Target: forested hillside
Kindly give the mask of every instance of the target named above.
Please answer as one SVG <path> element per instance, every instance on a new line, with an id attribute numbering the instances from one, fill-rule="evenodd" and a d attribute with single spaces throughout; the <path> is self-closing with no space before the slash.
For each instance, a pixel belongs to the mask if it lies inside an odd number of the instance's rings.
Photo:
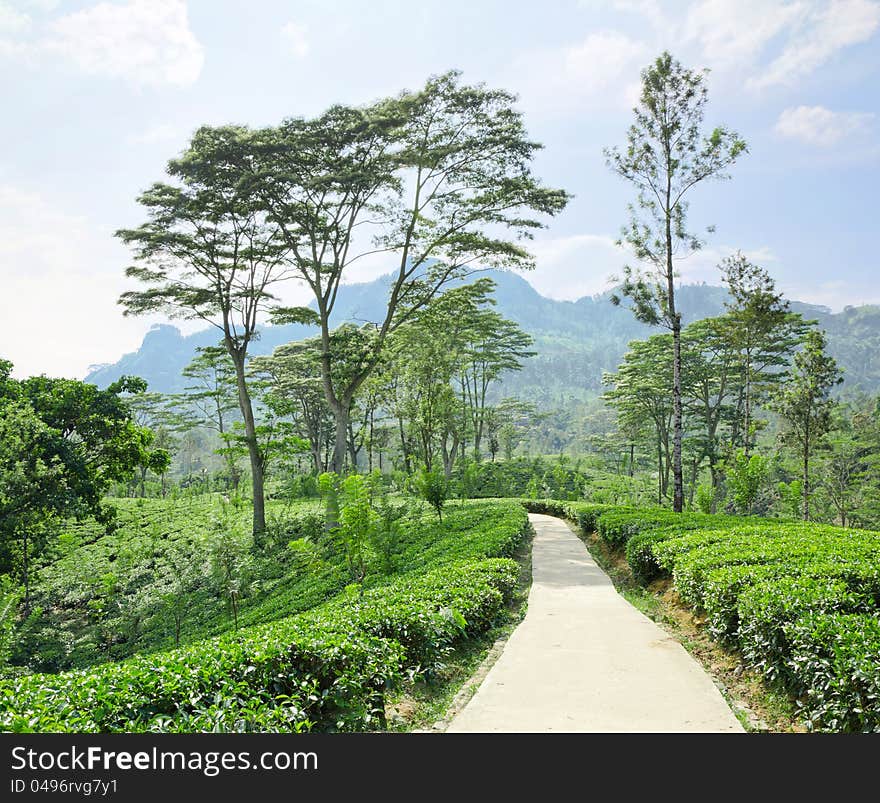
<path id="1" fill-rule="evenodd" d="M 584 297 L 574 302 L 553 300 L 540 295 L 522 276 L 510 272 L 482 271 L 476 277 L 491 277 L 496 283 L 497 312 L 518 324 L 534 337 L 537 355 L 525 361 L 522 372 L 505 376 L 503 394 L 528 398 L 541 409 L 555 409 L 563 402 L 594 397 L 600 393 L 603 372 L 616 370 L 631 340 L 644 339 L 654 330 L 636 320 L 628 310 L 611 305 L 608 294 Z M 880 307 L 864 306 L 833 313 L 825 307 L 792 301 L 791 309 L 818 323 L 828 332 L 829 350 L 844 370 L 846 391 L 873 392 L 880 388 Z M 156 325 L 146 336 L 138 351 L 125 355 L 113 365 L 95 366 L 85 379 L 103 388 L 123 375 L 136 375 L 145 378 L 151 391 L 164 393 L 179 392 L 187 383 L 181 372 L 194 356 L 197 347 L 216 345 L 220 334 L 211 328 L 184 337 L 174 325 Z M 335 326 L 347 321 L 375 321 L 380 317 L 387 294 L 387 279 L 381 278 L 370 283 L 343 285 L 332 320 Z M 684 285 L 678 290 L 685 323 L 721 314 L 727 291 L 720 286 Z M 293 324 L 284 326 L 266 326 L 260 329 L 260 339 L 253 344 L 253 355 L 268 354 L 280 345 L 314 335 L 315 328 Z"/>

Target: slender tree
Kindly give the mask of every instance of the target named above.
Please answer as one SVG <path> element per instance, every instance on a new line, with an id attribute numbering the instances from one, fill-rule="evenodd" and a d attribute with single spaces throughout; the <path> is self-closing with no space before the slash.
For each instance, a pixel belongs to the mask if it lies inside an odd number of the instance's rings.
<path id="1" fill-rule="evenodd" d="M 171 317 L 202 320 L 218 328 L 234 367 L 239 405 L 243 419 L 244 437 L 250 461 L 253 497 L 253 529 L 255 536 L 265 531 L 264 459 L 257 436 L 254 409 L 245 369 L 250 346 L 257 334 L 258 316 L 272 304 L 274 286 L 292 275 L 282 260 L 278 228 L 254 202 L 252 194 L 243 190 L 236 165 L 240 164 L 246 139 L 245 129 L 233 127 L 215 128 L 203 127 L 196 132 L 185 154 L 169 162 L 167 170 L 174 183 L 156 183 L 137 199 L 148 210 L 149 220 L 138 228 L 118 230 L 117 235 L 134 249 L 136 264 L 126 269 L 126 275 L 144 285 L 146 289 L 124 292 L 119 300 L 128 316 L 161 312 Z"/>
<path id="2" fill-rule="evenodd" d="M 830 395 L 832 389 L 843 381 L 835 360 L 826 353 L 827 342 L 824 332 L 813 330 L 806 335 L 803 349 L 795 355 L 793 369 L 786 383 L 777 390 L 772 400 L 772 406 L 785 421 L 787 428 L 783 435 L 783 441 L 793 448 L 800 458 L 802 470 L 802 513 L 804 521 L 810 519 L 810 458 L 824 437 L 832 427 L 832 414 L 835 404 Z"/>
<path id="3" fill-rule="evenodd" d="M 226 446 L 219 450 L 225 460 L 231 484 L 237 490 L 240 479 L 239 463 L 234 450 L 229 448 L 226 437 L 231 430 L 234 411 L 239 409 L 238 390 L 236 372 L 226 347 L 222 345 L 196 348 L 196 355 L 182 371 L 182 375 L 191 381 L 179 398 L 180 403 L 185 407 L 192 407 L 197 411 L 202 424 L 216 432 Z"/>
<path id="4" fill-rule="evenodd" d="M 634 185 L 638 200 L 629 206 L 630 219 L 621 239 L 631 247 L 638 262 L 650 268 L 625 266 L 620 292 L 611 298 L 617 304 L 622 296 L 631 299 L 636 319 L 652 325 L 663 325 L 672 332 L 673 468 L 673 509 L 678 512 L 683 511 L 684 499 L 682 464 L 681 320 L 675 297 L 676 260 L 701 247 L 701 238 L 687 229 L 688 193 L 704 180 L 727 178 L 726 170 L 746 149 L 746 144 L 737 134 L 723 127 L 716 127 L 707 134 L 702 131 L 705 104 L 708 98 L 704 71 L 695 72 L 685 68 L 666 51 L 642 74 L 642 87 L 639 104 L 634 110 L 635 120 L 629 130 L 625 149 L 611 148 L 605 151 L 608 164 L 613 171 Z"/>
<path id="5" fill-rule="evenodd" d="M 719 267 L 730 294 L 725 321 L 726 339 L 730 349 L 735 353 L 739 375 L 738 414 L 734 422 L 732 441 L 734 447 L 741 446 L 747 458 L 751 453 L 757 427 L 754 418 L 755 405 L 765 401 L 772 390 L 784 377 L 794 349 L 802 340 L 808 325 L 799 314 L 791 313 L 788 301 L 776 290 L 775 283 L 766 270 L 752 263 L 738 251 L 734 256 L 724 259 Z"/>
<path id="6" fill-rule="evenodd" d="M 635 341 L 629 344 L 630 348 L 616 374 L 606 374 L 603 378 L 603 383 L 611 387 L 602 397 L 610 404 L 616 408 L 621 429 L 634 433 L 644 432 L 645 422 L 650 422 L 657 457 L 658 475 L 658 503 L 667 496 L 670 470 L 672 464 L 670 439 L 673 411 L 670 389 L 671 335 L 655 335 L 644 341 Z"/>

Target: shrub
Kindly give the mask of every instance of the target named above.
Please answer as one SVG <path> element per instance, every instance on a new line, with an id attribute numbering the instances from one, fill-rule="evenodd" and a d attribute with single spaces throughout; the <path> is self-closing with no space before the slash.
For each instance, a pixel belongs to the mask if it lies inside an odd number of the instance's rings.
<path id="1" fill-rule="evenodd" d="M 868 732 L 880 732 L 880 621 L 876 614 L 810 613 L 786 627 L 786 636 L 791 645 L 790 671 L 797 684 L 806 691 L 801 700 L 802 709 L 810 727 L 816 730 Z"/>
<path id="2" fill-rule="evenodd" d="M 442 522 L 442 509 L 449 496 L 449 483 L 442 471 L 422 468 L 415 478 L 415 487 L 419 496 L 431 505 L 437 513 L 438 519 Z"/>

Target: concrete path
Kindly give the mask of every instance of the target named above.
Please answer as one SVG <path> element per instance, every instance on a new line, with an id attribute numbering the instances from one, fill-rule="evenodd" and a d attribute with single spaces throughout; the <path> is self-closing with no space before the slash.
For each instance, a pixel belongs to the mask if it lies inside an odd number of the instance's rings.
<path id="1" fill-rule="evenodd" d="M 446 732 L 740 732 L 744 731 L 710 677 L 676 640 L 621 598 L 582 543 L 562 520 L 545 515 L 529 514 L 536 533 L 533 549 L 533 582 L 529 597 L 527 615 L 511 636 L 503 652 L 467 705 L 453 719 Z"/>

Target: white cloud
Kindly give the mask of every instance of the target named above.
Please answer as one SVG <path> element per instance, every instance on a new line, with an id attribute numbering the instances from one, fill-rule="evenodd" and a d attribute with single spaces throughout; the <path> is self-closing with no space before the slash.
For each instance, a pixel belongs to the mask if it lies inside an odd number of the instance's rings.
<path id="1" fill-rule="evenodd" d="M 866 131 L 873 118 L 873 114 L 846 112 L 835 112 L 821 106 L 801 106 L 786 109 L 781 113 L 773 129 L 781 136 L 821 147 L 829 147 L 852 135 Z"/>
<path id="2" fill-rule="evenodd" d="M 80 379 L 92 363 L 116 361 L 123 352 L 136 350 L 153 320 L 124 318 L 116 301 L 120 293 L 132 286 L 123 271 L 131 261 L 130 253 L 112 235 L 111 231 L 59 206 L 43 194 L 0 183 L 0 275 L 4 284 L 0 299 L 0 356 L 13 361 L 17 377 L 43 373 Z"/>
<path id="3" fill-rule="evenodd" d="M 168 142 L 174 140 L 182 140 L 184 136 L 180 128 L 170 124 L 164 123 L 160 123 L 133 134 L 128 137 L 128 142 L 132 144 L 142 144 L 149 145 Z"/>
<path id="4" fill-rule="evenodd" d="M 630 248 L 618 246 L 614 237 L 601 234 L 577 234 L 558 237 L 537 238 L 531 245 L 530 249 L 536 257 L 536 269 L 522 275 L 544 296 L 561 300 L 571 300 L 608 291 L 613 285 L 615 276 L 620 277 L 624 264 L 635 265 Z M 738 250 L 733 246 L 721 245 L 703 249 L 676 263 L 680 283 L 705 283 L 716 285 L 721 283 L 718 265 L 722 259 Z M 777 261 L 774 255 L 767 246 L 742 250 L 747 257 L 758 264 Z"/>
<path id="5" fill-rule="evenodd" d="M 768 2 L 764 0 L 739 0 L 733 3 L 728 0 L 701 0 L 689 8 L 683 24 L 684 39 L 699 43 L 703 56 L 713 62 L 729 65 L 750 63 L 759 55 L 770 41 L 803 18 L 808 9 L 806 2 Z"/>
<path id="6" fill-rule="evenodd" d="M 620 78 L 628 73 L 630 67 L 644 58 L 647 52 L 647 46 L 616 31 L 602 31 L 588 36 L 578 45 L 567 48 L 564 53 L 564 68 L 566 77 L 576 85 L 579 91 L 588 94 L 596 94 L 618 84 Z"/>
<path id="7" fill-rule="evenodd" d="M 0 35 L 6 36 L 13 35 L 19 35 L 27 31 L 31 25 L 31 19 L 29 15 L 15 9 L 10 3 L 0 1 Z"/>
<path id="8" fill-rule="evenodd" d="M 871 38 L 880 26 L 880 3 L 869 0 L 833 0 L 821 8 L 813 11 L 805 22 L 793 35 L 778 57 L 772 61 L 763 73 L 749 81 L 749 86 L 760 89 L 769 86 L 791 84 L 797 79 L 811 73 L 844 48 L 864 42 Z"/>
<path id="9" fill-rule="evenodd" d="M 193 84 L 200 75 L 204 60 L 203 48 L 189 27 L 186 4 L 181 0 L 130 0 L 123 4 L 102 3 L 55 19 L 49 25 L 50 35 L 41 43 L 44 49 L 68 58 L 85 73 L 124 78 L 138 85 L 153 86 L 169 85 L 186 86 Z"/>
<path id="10" fill-rule="evenodd" d="M 307 35 L 307 27 L 290 21 L 281 28 L 281 34 L 288 45 L 292 54 L 298 59 L 302 59 L 306 57 L 311 49 Z"/>
<path id="11" fill-rule="evenodd" d="M 645 43 L 613 30 L 605 30 L 590 34 L 580 42 L 558 50 L 542 50 L 525 53 L 517 57 L 514 63 L 512 82 L 520 88 L 525 107 L 545 112 L 549 110 L 570 110 L 574 103 L 579 107 L 618 107 L 631 105 L 638 88 L 637 82 L 639 71 L 649 60 L 651 52 Z"/>
<path id="12" fill-rule="evenodd" d="M 522 275 L 544 296 L 561 300 L 572 300 L 606 291 L 611 287 L 610 277 L 620 272 L 627 259 L 627 253 L 615 244 L 615 237 L 587 233 L 566 236 L 537 238 L 528 248 L 536 256 L 536 269 Z"/>
<path id="13" fill-rule="evenodd" d="M 668 23 L 659 0 L 612 0 L 611 5 L 616 11 L 632 13 L 648 20 L 656 27 L 662 27 Z M 588 5 L 590 0 L 588 0 L 581 5 Z"/>

